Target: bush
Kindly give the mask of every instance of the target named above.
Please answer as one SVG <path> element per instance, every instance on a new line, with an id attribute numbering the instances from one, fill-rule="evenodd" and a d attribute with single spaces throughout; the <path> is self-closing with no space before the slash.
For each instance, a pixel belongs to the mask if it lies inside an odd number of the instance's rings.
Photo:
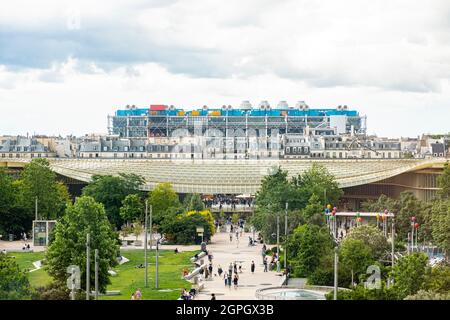
<path id="1" fill-rule="evenodd" d="M 213 224 L 213 219 L 211 213 L 207 210 L 197 212 L 199 211 L 193 211 L 189 212 L 173 217 L 167 218 L 163 220 L 159 230 L 166 238 L 168 243 L 179 244 L 200 244 L 202 238 L 197 234 L 196 227 L 204 227 L 204 241 L 209 241 L 211 237 L 215 232 L 215 228 Z"/>
<path id="2" fill-rule="evenodd" d="M 43 287 L 39 287 L 33 292 L 32 299 L 35 300 L 70 300 L 70 291 L 65 287 L 60 286 L 56 283 L 52 283 L 48 285 Z"/>

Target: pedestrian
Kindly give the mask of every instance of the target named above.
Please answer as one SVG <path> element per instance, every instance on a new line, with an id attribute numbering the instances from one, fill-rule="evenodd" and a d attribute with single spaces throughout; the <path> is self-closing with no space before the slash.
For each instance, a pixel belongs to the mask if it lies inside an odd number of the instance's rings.
<path id="1" fill-rule="evenodd" d="M 209 272 L 209 273 L 211 276 L 212 278 L 213 272 L 213 267 L 211 263 L 210 263 L 208 268 Z"/>
<path id="2" fill-rule="evenodd" d="M 140 288 L 138 288 L 135 293 L 135 300 L 142 300 L 142 293 Z"/>
<path id="3" fill-rule="evenodd" d="M 242 264 L 239 264 L 239 273 L 242 273 Z"/>
<path id="4" fill-rule="evenodd" d="M 230 244 L 232 242 L 233 238 L 231 231 L 229 236 L 230 238 Z"/>
<path id="5" fill-rule="evenodd" d="M 267 257 L 265 257 L 264 260 L 264 272 L 268 272 L 267 267 L 267 263 L 268 265 L 267 261 Z"/>
<path id="6" fill-rule="evenodd" d="M 223 270 L 221 266 L 219 264 L 218 269 L 218 274 L 220 278 L 223 272 Z"/>
<path id="7" fill-rule="evenodd" d="M 228 284 L 228 275 L 225 271 L 224 276 L 224 278 L 225 288 Z"/>
<path id="8" fill-rule="evenodd" d="M 228 285 L 231 290 L 232 275 L 229 273 L 227 276 L 228 284 Z"/>
<path id="9" fill-rule="evenodd" d="M 251 273 L 253 274 L 255 271 L 255 265 L 254 261 L 252 261 L 251 266 Z"/>
<path id="10" fill-rule="evenodd" d="M 233 271 L 233 265 L 231 262 L 228 269 L 228 273 L 231 274 Z"/>
<path id="11" fill-rule="evenodd" d="M 216 298 L 216 297 L 214 293 L 212 293 L 211 296 L 211 300 L 214 300 L 215 302 Z"/>
<path id="12" fill-rule="evenodd" d="M 237 273 L 237 266 L 236 261 L 233 266 L 234 272 L 236 275 Z"/>
<path id="13" fill-rule="evenodd" d="M 237 289 L 238 285 L 238 276 L 236 273 L 233 280 L 234 288 Z"/>

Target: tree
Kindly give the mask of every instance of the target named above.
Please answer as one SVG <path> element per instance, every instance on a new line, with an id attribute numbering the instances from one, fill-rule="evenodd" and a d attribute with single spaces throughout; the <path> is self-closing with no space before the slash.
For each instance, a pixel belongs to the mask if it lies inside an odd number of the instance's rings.
<path id="1" fill-rule="evenodd" d="M 137 241 L 138 239 L 138 238 L 142 233 L 144 230 L 144 229 L 140 221 L 138 220 L 133 223 L 133 233 Z"/>
<path id="2" fill-rule="evenodd" d="M 299 193 L 299 200 L 303 208 L 307 203 L 313 194 L 319 198 L 323 206 L 329 203 L 333 205 L 338 203 L 339 199 L 343 195 L 343 191 L 339 187 L 333 175 L 328 172 L 326 168 L 313 162 L 312 168 L 293 178 L 293 183 L 296 187 Z"/>
<path id="3" fill-rule="evenodd" d="M 425 276 L 425 282 L 423 286 L 425 290 L 440 293 L 450 293 L 450 266 L 446 265 L 439 265 L 429 269 L 429 272 Z"/>
<path id="4" fill-rule="evenodd" d="M 18 300 L 28 298 L 30 294 L 30 287 L 28 279 L 26 273 L 21 271 L 18 264 L 10 257 L 5 254 L 0 253 L 0 300 Z"/>
<path id="5" fill-rule="evenodd" d="M 295 190 L 289 182 L 287 178 L 287 171 L 284 171 L 279 168 L 275 168 L 272 174 L 265 176 L 257 193 L 255 199 L 257 206 L 257 210 L 272 212 L 283 211 L 285 207 L 285 203 L 289 201 L 291 209 L 298 208 L 295 194 Z"/>
<path id="6" fill-rule="evenodd" d="M 433 205 L 432 212 L 432 234 L 435 244 L 444 250 L 447 261 L 449 261 L 450 249 L 450 200 L 445 201 L 438 201 Z"/>
<path id="7" fill-rule="evenodd" d="M 410 295 L 414 294 L 421 289 L 425 279 L 425 275 L 427 266 L 428 258 L 424 253 L 418 253 L 416 252 L 402 257 L 394 266 L 391 275 L 394 280 L 393 290 L 394 289 L 399 299 L 403 299 Z"/>
<path id="8" fill-rule="evenodd" d="M 395 214 L 395 227 L 398 239 L 403 240 L 407 240 L 407 235 L 411 230 L 411 218 L 414 216 L 422 227 L 418 230 L 423 238 L 431 238 L 430 229 L 428 224 L 429 218 L 430 205 L 417 199 L 412 192 L 407 191 L 401 193 L 399 199 L 392 199 L 382 194 L 377 201 L 370 201 L 363 203 L 363 210 L 373 212 L 378 212 L 383 213 L 386 209 Z"/>
<path id="9" fill-rule="evenodd" d="M 353 286 L 354 280 L 354 274 L 364 273 L 369 265 L 374 261 L 371 248 L 366 245 L 363 241 L 351 238 L 347 238 L 342 241 L 340 248 L 340 256 L 339 260 L 342 267 L 342 269 L 350 270 L 351 274 L 351 283 Z"/>
<path id="10" fill-rule="evenodd" d="M 127 222 L 127 224 L 131 221 L 138 220 L 142 220 L 143 216 L 144 207 L 140 198 L 139 195 L 135 194 L 128 194 L 122 202 L 122 206 L 120 209 L 120 215 L 123 220 Z"/>
<path id="11" fill-rule="evenodd" d="M 320 202 L 318 195 L 314 194 L 312 194 L 306 206 L 303 211 L 303 215 L 307 223 L 314 224 L 321 226 L 325 225 L 324 211 L 324 207 L 323 206 Z"/>
<path id="12" fill-rule="evenodd" d="M 0 167 L 0 234 L 18 234 L 28 229 L 28 221 L 31 221 L 31 218 L 29 214 L 25 214 L 17 210 L 17 203 L 16 190 L 14 182 L 10 175 L 8 175 L 4 169 Z"/>
<path id="13" fill-rule="evenodd" d="M 320 264 L 321 257 L 332 252 L 333 244 L 330 233 L 326 227 L 320 227 L 316 225 L 312 225 L 304 224 L 295 229 L 293 233 L 289 238 L 287 246 L 288 260 L 292 267 L 294 276 L 303 277 L 307 277 L 313 273 Z"/>
<path id="14" fill-rule="evenodd" d="M 100 292 L 104 293 L 108 284 L 110 283 L 108 271 L 111 267 L 117 264 L 117 257 L 119 253 L 119 249 L 117 235 L 113 232 L 102 204 L 98 203 L 91 197 L 85 196 L 77 198 L 74 205 L 69 204 L 65 211 L 64 215 L 57 223 L 53 232 L 53 239 L 46 254 L 46 259 L 47 263 L 45 267 L 50 275 L 52 276 L 59 286 L 64 286 L 68 277 L 66 271 L 68 266 L 73 265 L 79 266 L 81 273 L 81 284 L 82 288 L 86 288 L 86 235 L 90 233 L 91 263 L 90 269 L 94 271 L 94 249 L 98 249 L 99 257 L 99 265 L 98 280 Z M 91 283 L 94 283 L 94 273 L 91 271 Z"/>
<path id="15" fill-rule="evenodd" d="M 432 291 L 419 290 L 416 294 L 407 296 L 404 300 L 450 300 L 450 292 L 444 292 L 440 293 Z"/>
<path id="16" fill-rule="evenodd" d="M 159 183 L 149 194 L 149 202 L 152 206 L 153 214 L 153 224 L 160 225 L 165 217 L 169 208 L 176 208 L 181 206 L 178 196 L 172 187 L 170 183 Z"/>
<path id="17" fill-rule="evenodd" d="M 362 225 L 351 229 L 346 239 L 351 240 L 359 240 L 363 242 L 371 251 L 371 253 L 374 259 L 380 259 L 385 253 L 389 247 L 387 240 L 383 234 L 379 229 L 374 226 L 366 225 Z"/>
<path id="18" fill-rule="evenodd" d="M 205 207 L 200 195 L 198 194 L 188 194 L 185 199 L 183 203 L 184 209 L 188 211 L 201 211 L 205 209 Z"/>
<path id="19" fill-rule="evenodd" d="M 123 220 L 120 214 L 120 209 L 122 205 L 122 201 L 130 194 L 136 194 L 144 181 L 142 177 L 134 174 L 124 174 L 122 173 L 117 176 L 105 175 L 106 176 L 94 175 L 91 182 L 83 189 L 83 195 L 94 197 L 95 201 L 103 204 L 109 220 L 117 229 L 123 224 Z"/>
<path id="20" fill-rule="evenodd" d="M 438 187 L 441 189 L 438 191 L 438 195 L 439 195 L 441 199 L 449 199 L 450 197 L 450 166 L 448 162 L 447 161 L 444 165 L 443 173 L 437 178 Z"/>
<path id="21" fill-rule="evenodd" d="M 48 160 L 43 158 L 33 159 L 29 164 L 25 165 L 24 169 L 21 174 L 21 178 L 22 182 L 21 186 L 23 194 L 24 208 L 34 213 L 35 203 L 36 196 L 38 199 L 38 208 L 39 218 L 46 219 L 55 219 L 61 216 L 69 199 L 67 189 L 63 184 L 56 182 L 56 175 L 50 168 L 50 164 Z"/>

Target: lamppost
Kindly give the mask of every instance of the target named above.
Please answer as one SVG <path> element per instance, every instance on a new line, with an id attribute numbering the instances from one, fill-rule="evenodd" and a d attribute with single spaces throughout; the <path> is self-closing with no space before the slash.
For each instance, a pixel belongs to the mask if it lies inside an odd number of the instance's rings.
<path id="1" fill-rule="evenodd" d="M 90 235 L 91 234 L 87 233 L 86 238 L 86 300 L 89 300 L 90 298 Z"/>
<path id="2" fill-rule="evenodd" d="M 284 257 L 284 268 L 287 275 L 287 246 L 288 222 L 288 202 L 286 202 L 285 211 L 285 240 Z"/>
<path id="3" fill-rule="evenodd" d="M 395 226 L 395 222 L 394 218 L 392 218 L 391 239 L 391 253 L 392 257 L 391 258 L 391 262 L 392 268 L 394 267 L 394 263 L 395 243 L 395 232 L 394 230 Z"/>
<path id="4" fill-rule="evenodd" d="M 156 246 L 156 273 L 155 286 L 157 290 L 159 287 L 159 246 L 164 239 L 164 237 L 160 237 L 162 238 L 157 239 Z"/>
<path id="5" fill-rule="evenodd" d="M 98 300 L 99 292 L 98 274 L 99 266 L 99 262 L 98 249 L 95 249 L 94 251 L 94 255 L 95 281 L 95 300 Z"/>
<path id="6" fill-rule="evenodd" d="M 279 232 L 280 234 L 279 225 L 279 212 L 277 212 L 277 272 L 280 272 L 280 268 L 279 257 L 280 257 L 279 252 L 280 248 L 279 239 Z"/>
<path id="7" fill-rule="evenodd" d="M 411 241 L 411 250 L 409 251 L 414 252 L 414 233 L 416 218 L 414 215 L 412 218 L 411 216 L 411 237 L 410 235 Z"/>
<path id="8" fill-rule="evenodd" d="M 146 289 L 148 286 L 148 264 L 147 251 L 148 241 L 147 237 L 148 233 L 148 222 L 147 224 L 148 216 L 148 201 L 146 198 L 145 203 L 145 210 L 144 233 L 145 231 L 144 238 L 144 257 L 145 275 L 144 284 Z"/>
<path id="9" fill-rule="evenodd" d="M 338 254 L 339 250 L 338 246 L 336 246 L 334 252 L 334 298 L 332 299 L 337 300 L 338 284 Z"/>

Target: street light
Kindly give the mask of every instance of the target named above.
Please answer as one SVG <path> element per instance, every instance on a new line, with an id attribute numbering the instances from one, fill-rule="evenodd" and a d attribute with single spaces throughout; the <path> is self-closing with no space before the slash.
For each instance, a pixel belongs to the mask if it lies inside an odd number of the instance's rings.
<path id="1" fill-rule="evenodd" d="M 287 270 L 287 244 L 288 224 L 288 202 L 286 202 L 285 211 L 285 240 L 284 257 L 284 269 Z M 286 270 L 286 275 L 287 273 L 287 271 Z"/>
<path id="2" fill-rule="evenodd" d="M 334 300 L 337 300 L 338 284 L 338 254 L 339 250 L 338 246 L 336 246 L 334 252 L 335 250 L 334 259 Z"/>
<path id="3" fill-rule="evenodd" d="M 162 238 L 157 239 L 156 246 L 156 273 L 155 286 L 157 290 L 159 287 L 159 252 L 159 246 L 162 240 L 163 242 L 164 238 L 165 237 L 160 237 Z"/>
<path id="4" fill-rule="evenodd" d="M 280 257 L 279 252 L 280 248 L 279 239 L 279 232 L 280 234 L 279 225 L 279 212 L 277 212 L 277 272 L 280 272 L 280 268 L 279 257 Z"/>
<path id="5" fill-rule="evenodd" d="M 145 275 L 144 284 L 147 289 L 148 286 L 148 264 L 147 251 L 148 241 L 147 237 L 148 233 L 148 222 L 147 224 L 148 218 L 148 201 L 146 198 L 145 203 L 145 218 L 144 225 L 145 223 L 144 230 L 145 233 L 144 238 L 144 257 Z"/>
<path id="6" fill-rule="evenodd" d="M 90 233 L 87 233 L 86 238 L 86 300 L 90 300 Z"/>

